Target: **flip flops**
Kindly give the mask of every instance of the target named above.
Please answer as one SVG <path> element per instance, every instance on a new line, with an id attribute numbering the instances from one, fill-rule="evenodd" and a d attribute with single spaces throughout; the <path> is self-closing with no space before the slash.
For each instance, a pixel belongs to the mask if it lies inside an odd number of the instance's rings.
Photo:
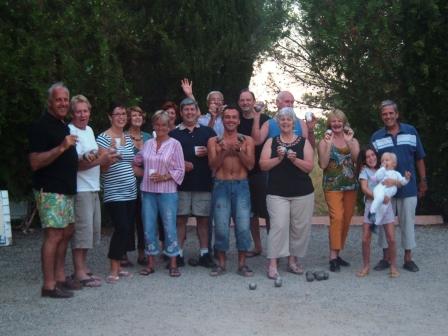
<path id="1" fill-rule="evenodd" d="M 178 268 L 176 267 L 172 267 L 170 268 L 169 269 L 169 276 L 172 277 L 180 277 L 181 275 L 181 274 Z"/>
<path id="2" fill-rule="evenodd" d="M 365 277 L 369 274 L 369 270 L 367 268 L 366 270 L 364 269 L 361 270 L 356 273 L 357 278 L 358 277 Z"/>
<path id="3" fill-rule="evenodd" d="M 214 276 L 214 277 L 222 275 L 226 273 L 226 269 L 223 267 L 219 265 L 215 265 L 217 266 L 213 267 L 210 273 L 210 276 Z"/>
<path id="4" fill-rule="evenodd" d="M 106 283 L 111 284 L 116 284 L 120 279 L 120 277 L 119 276 L 109 275 L 106 278 Z"/>
<path id="5" fill-rule="evenodd" d="M 238 275 L 246 277 L 251 277 L 255 274 L 254 273 L 247 265 L 243 265 L 238 268 L 237 273 Z"/>
<path id="6" fill-rule="evenodd" d="M 147 268 L 143 268 L 145 269 L 140 270 L 139 274 L 145 276 L 149 276 L 151 274 L 155 273 L 155 270 L 153 268 L 149 267 Z"/>
<path id="7" fill-rule="evenodd" d="M 91 287 L 89 288 L 100 287 L 101 285 L 101 281 L 98 280 L 91 277 L 88 278 L 79 280 L 82 286 L 85 287 Z"/>
<path id="8" fill-rule="evenodd" d="M 288 264 L 287 268 L 287 272 L 299 275 L 303 274 L 304 272 L 303 268 L 295 263 L 290 263 L 292 264 Z"/>

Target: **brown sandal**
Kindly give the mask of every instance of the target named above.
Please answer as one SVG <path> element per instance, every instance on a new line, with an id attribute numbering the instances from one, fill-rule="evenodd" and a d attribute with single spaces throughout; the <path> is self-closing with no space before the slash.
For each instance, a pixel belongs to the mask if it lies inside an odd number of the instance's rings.
<path id="1" fill-rule="evenodd" d="M 366 270 L 363 269 L 359 271 L 356 274 L 357 277 L 365 277 L 369 274 L 369 270 L 368 269 Z"/>
<path id="2" fill-rule="evenodd" d="M 181 276 L 181 274 L 178 268 L 176 267 L 170 267 L 169 270 L 169 276 L 172 277 L 177 277 Z"/>
<path id="3" fill-rule="evenodd" d="M 391 270 L 389 273 L 389 277 L 392 278 L 396 278 L 400 276 L 400 273 L 396 270 Z"/>

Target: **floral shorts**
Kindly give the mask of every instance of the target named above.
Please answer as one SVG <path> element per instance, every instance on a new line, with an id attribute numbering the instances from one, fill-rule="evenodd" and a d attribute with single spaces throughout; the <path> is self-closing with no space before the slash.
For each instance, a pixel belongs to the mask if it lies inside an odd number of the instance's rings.
<path id="1" fill-rule="evenodd" d="M 43 228 L 51 228 L 62 229 L 75 222 L 74 209 L 74 195 L 68 195 L 53 193 L 49 193 L 33 190 L 40 219 Z"/>

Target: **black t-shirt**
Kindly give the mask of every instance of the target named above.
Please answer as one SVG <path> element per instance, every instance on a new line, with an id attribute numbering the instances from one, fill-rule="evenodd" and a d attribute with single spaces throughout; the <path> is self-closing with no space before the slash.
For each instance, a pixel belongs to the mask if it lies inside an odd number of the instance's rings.
<path id="1" fill-rule="evenodd" d="M 253 118 L 249 119 L 244 118 L 241 114 L 240 123 L 238 127 L 238 132 L 245 135 L 251 136 L 253 124 Z M 260 172 L 259 162 L 262 150 L 264 143 L 259 145 L 255 146 L 255 163 L 254 167 L 249 173 L 250 175 L 253 174 Z M 270 119 L 269 115 L 264 114 L 260 114 L 260 128 L 261 128 L 264 122 Z"/>
<path id="2" fill-rule="evenodd" d="M 32 180 L 34 189 L 45 192 L 71 195 L 76 194 L 77 186 L 76 187 L 78 164 L 78 157 L 75 146 L 72 146 L 57 158 L 49 165 L 34 171 Z M 47 112 L 31 125 L 28 136 L 30 153 L 46 152 L 60 145 L 66 136 L 70 134 L 69 126 Z"/>
<path id="3" fill-rule="evenodd" d="M 313 192 L 314 190 L 311 179 L 309 175 L 296 166 L 285 156 L 281 163 L 274 167 L 269 171 L 268 188 L 267 194 L 275 195 L 285 197 L 295 197 L 307 195 Z M 304 147 L 306 138 L 298 137 L 291 143 L 284 143 L 280 140 L 280 136 L 277 136 L 272 138 L 271 153 L 271 158 L 277 157 L 277 147 L 282 146 L 297 153 L 297 158 L 302 159 L 304 158 Z"/>
<path id="4" fill-rule="evenodd" d="M 208 156 L 200 157 L 196 156 L 194 148 L 196 146 L 203 146 L 207 147 L 208 140 L 216 135 L 215 131 L 211 128 L 206 126 L 200 125 L 194 128 L 192 132 L 186 128 L 182 129 L 182 123 L 180 125 L 169 133 L 171 137 L 179 141 L 182 147 L 185 162 L 186 161 L 192 162 L 193 166 L 193 170 L 185 173 L 184 180 L 177 190 L 182 191 L 195 191 L 210 192 L 212 187 L 212 174 L 208 162 Z"/>

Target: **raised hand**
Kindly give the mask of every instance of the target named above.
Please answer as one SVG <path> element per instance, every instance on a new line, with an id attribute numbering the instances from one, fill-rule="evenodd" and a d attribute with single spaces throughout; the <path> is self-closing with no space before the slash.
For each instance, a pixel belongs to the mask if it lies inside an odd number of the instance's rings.
<path id="1" fill-rule="evenodd" d="M 187 97 L 194 98 L 193 95 L 193 82 L 188 79 L 189 78 L 185 78 L 181 80 L 181 86 L 184 93 Z"/>
<path id="2" fill-rule="evenodd" d="M 347 142 L 351 142 L 353 140 L 354 132 L 352 128 L 348 127 L 347 127 L 345 128 L 344 129 L 344 140 Z"/>

